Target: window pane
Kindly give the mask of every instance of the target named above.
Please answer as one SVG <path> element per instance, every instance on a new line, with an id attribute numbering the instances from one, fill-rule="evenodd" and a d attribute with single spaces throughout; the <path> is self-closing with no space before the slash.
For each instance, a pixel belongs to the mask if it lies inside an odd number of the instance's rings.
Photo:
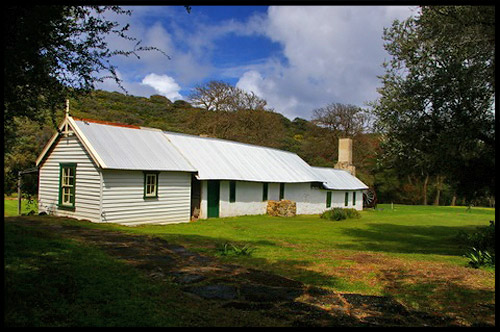
<path id="1" fill-rule="evenodd" d="M 65 204 L 70 204 L 71 202 L 71 188 L 67 187 L 63 187 L 65 188 L 62 188 L 62 203 Z"/>
<path id="2" fill-rule="evenodd" d="M 156 197 L 157 195 L 157 183 L 158 177 L 157 179 L 158 174 L 146 174 L 145 177 L 145 196 L 150 197 Z"/>
<path id="3" fill-rule="evenodd" d="M 60 178 L 60 186 L 59 191 L 60 199 L 59 204 L 67 206 L 74 206 L 75 200 L 75 193 L 76 171 L 76 165 L 70 165 L 64 166 L 61 163 Z"/>

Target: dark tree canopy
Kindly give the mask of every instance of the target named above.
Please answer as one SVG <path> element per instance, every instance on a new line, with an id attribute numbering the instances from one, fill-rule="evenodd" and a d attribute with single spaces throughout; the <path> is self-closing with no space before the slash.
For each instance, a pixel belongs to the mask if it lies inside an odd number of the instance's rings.
<path id="1" fill-rule="evenodd" d="M 423 6 L 419 16 L 409 18 L 402 22 L 396 21 L 384 32 L 385 48 L 393 58 L 385 65 L 386 73 L 382 78 L 383 86 L 380 90 L 381 98 L 373 105 L 378 118 L 377 127 L 386 137 L 382 146 L 384 151 L 382 160 L 386 162 L 386 167 L 395 167 L 408 173 L 419 174 L 423 176 L 443 176 L 462 194 L 470 198 L 483 194 L 494 194 L 495 119 L 494 112 L 495 81 L 494 76 L 494 52 L 495 31 L 494 7 L 466 6 Z"/>
<path id="2" fill-rule="evenodd" d="M 132 13 L 117 6 L 7 5 L 4 9 L 4 34 L 5 38 L 4 55 L 4 121 L 6 150 L 10 147 L 10 141 L 15 135 L 14 116 L 27 116 L 41 122 L 57 108 L 62 108 L 65 99 L 92 90 L 96 83 L 108 78 L 112 79 L 120 85 L 121 81 L 116 74 L 116 70 L 111 61 L 113 56 L 119 55 L 128 56 L 133 55 L 139 57 L 138 52 L 152 50 L 162 51 L 153 47 L 141 46 L 139 41 L 126 35 L 129 26 L 107 19 L 106 14 L 130 15 Z M 110 50 L 105 37 L 112 34 L 136 43 L 132 50 Z"/>

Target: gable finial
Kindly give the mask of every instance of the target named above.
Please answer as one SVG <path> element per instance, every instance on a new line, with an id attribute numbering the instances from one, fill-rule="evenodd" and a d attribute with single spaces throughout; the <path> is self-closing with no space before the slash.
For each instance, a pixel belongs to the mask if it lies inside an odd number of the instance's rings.
<path id="1" fill-rule="evenodd" d="M 69 117 L 69 99 L 66 99 L 66 110 L 65 114 L 66 112 L 66 117 Z"/>

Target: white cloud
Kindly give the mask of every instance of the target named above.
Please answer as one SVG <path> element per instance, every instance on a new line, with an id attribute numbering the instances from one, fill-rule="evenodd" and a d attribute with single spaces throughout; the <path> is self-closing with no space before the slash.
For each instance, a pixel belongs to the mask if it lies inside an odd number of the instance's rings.
<path id="1" fill-rule="evenodd" d="M 214 23 L 193 13 L 182 15 L 175 8 L 158 6 L 146 7 L 133 7 L 133 15 L 123 20 L 131 26 L 130 35 L 142 40 L 142 45 L 158 47 L 170 56 L 170 60 L 160 53 L 153 51 L 141 53 L 141 60 L 134 57 L 120 58 L 116 63 L 122 72 L 123 85 L 131 94 L 147 96 L 157 92 L 172 99 L 182 98 L 179 85 L 188 88 L 212 79 L 236 79 L 238 87 L 253 92 L 267 100 L 269 106 L 292 119 L 297 116 L 309 119 L 314 109 L 332 102 L 348 103 L 363 106 L 365 102 L 375 100 L 378 96 L 376 89 L 381 84 L 377 76 L 383 74 L 382 63 L 389 57 L 383 48 L 382 32 L 384 27 L 389 27 L 394 19 L 403 19 L 415 13 L 414 9 L 404 6 L 385 7 L 381 6 L 285 6 L 269 7 L 267 13 L 256 14 L 245 21 L 230 20 Z M 281 45 L 282 53 L 267 59 L 252 59 L 243 63 L 233 62 L 222 68 L 215 68 L 214 57 L 218 48 L 218 41 L 231 34 L 237 36 L 262 36 Z M 116 37 L 111 37 L 110 48 L 129 49 L 134 45 Z M 105 90 L 113 88 L 104 85 Z"/>
<path id="2" fill-rule="evenodd" d="M 383 74 L 381 66 L 386 55 L 383 45 L 382 35 L 384 27 L 389 27 L 394 19 L 404 19 L 412 13 L 408 7 L 378 7 L 355 6 L 349 7 L 331 6 L 325 7 L 315 6 L 297 7 L 278 6 L 269 8 L 266 20 L 259 17 L 260 27 L 256 32 L 260 32 L 272 40 L 281 44 L 287 63 L 279 63 L 272 66 L 264 66 L 260 69 L 255 68 L 242 74 L 237 85 L 244 89 L 251 89 L 261 97 L 267 100 L 269 105 L 290 118 L 297 116 L 310 118 L 312 110 L 331 102 L 347 103 L 361 106 L 377 97 L 376 87 L 380 84 L 377 75 Z"/>
<path id="3" fill-rule="evenodd" d="M 176 82 L 173 78 L 166 75 L 159 75 L 152 73 L 145 77 L 142 81 L 142 85 L 147 85 L 152 87 L 160 94 L 170 99 L 170 100 L 174 100 L 183 99 L 179 92 L 181 88 Z"/>

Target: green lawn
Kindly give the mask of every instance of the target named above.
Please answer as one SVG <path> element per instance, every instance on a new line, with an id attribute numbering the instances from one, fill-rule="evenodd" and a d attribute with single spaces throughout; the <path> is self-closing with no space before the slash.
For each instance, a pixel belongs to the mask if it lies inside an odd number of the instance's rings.
<path id="1" fill-rule="evenodd" d="M 10 198 L 8 199 L 4 199 L 4 216 L 14 216 L 18 215 L 18 201 L 19 200 Z M 36 214 L 38 210 L 37 206 L 37 202 L 35 199 L 32 204 L 31 202 L 29 204 L 27 200 L 22 200 L 21 209 L 21 213 L 24 214 L 29 213 L 32 209 Z"/>
<path id="2" fill-rule="evenodd" d="M 228 242 L 241 246 L 248 245 L 256 249 L 251 256 L 219 256 L 221 260 L 269 271 L 314 285 L 342 292 L 393 296 L 412 308 L 439 312 L 458 313 L 468 320 L 492 319 L 484 308 L 494 304 L 495 284 L 495 268 L 485 268 L 477 270 L 467 267 L 467 260 L 463 256 L 465 248 L 454 239 L 459 230 L 471 231 L 480 226 L 487 226 L 489 221 L 495 219 L 495 209 L 477 208 L 467 211 L 465 207 L 407 206 L 395 205 L 393 211 L 390 205 L 379 205 L 377 210 L 362 211 L 362 219 L 338 221 L 325 221 L 316 215 L 281 218 L 265 216 L 249 216 L 204 220 L 191 223 L 160 226 L 147 226 L 129 227 L 110 224 L 96 224 L 53 218 L 55 223 L 66 223 L 157 236 L 209 255 L 218 255 L 217 247 L 223 243 Z"/>
<path id="3" fill-rule="evenodd" d="M 56 236 L 49 231 L 7 222 L 4 226 L 5 237 L 4 250 L 5 273 L 4 292 L 5 296 L 4 325 L 12 327 L 69 326 L 138 326 L 142 327 L 157 326 L 281 326 L 279 321 L 251 312 L 244 313 L 236 309 L 215 307 L 206 301 L 202 301 L 185 295 L 178 285 L 150 279 L 128 265 L 109 256 L 97 248 Z"/>

